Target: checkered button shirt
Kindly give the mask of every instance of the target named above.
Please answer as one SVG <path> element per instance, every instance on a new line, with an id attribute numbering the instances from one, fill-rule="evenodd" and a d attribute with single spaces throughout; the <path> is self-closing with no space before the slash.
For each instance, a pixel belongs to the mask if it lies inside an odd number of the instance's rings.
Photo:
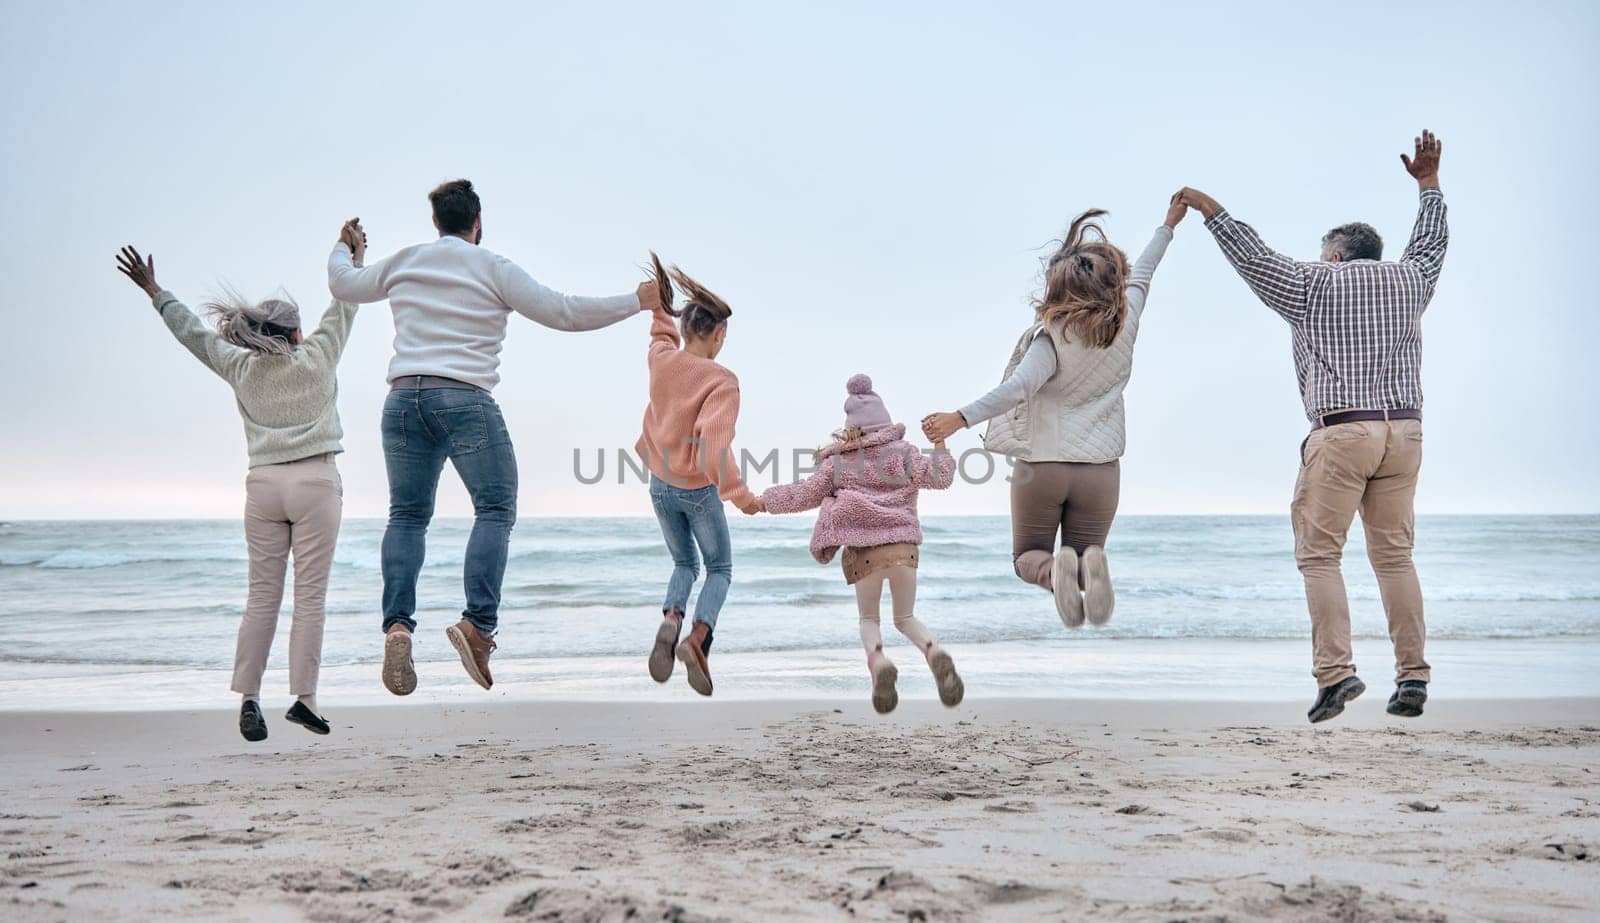
<path id="1" fill-rule="evenodd" d="M 1443 192 L 1431 187 L 1421 191 L 1419 210 L 1411 238 L 1398 261 L 1299 262 L 1270 249 L 1249 225 L 1220 210 L 1205 222 L 1224 254 L 1255 294 L 1290 324 L 1297 376 L 1307 416 L 1314 423 L 1326 413 L 1350 409 L 1385 410 L 1422 409 L 1421 366 L 1421 318 L 1434 293 L 1449 240 Z"/>

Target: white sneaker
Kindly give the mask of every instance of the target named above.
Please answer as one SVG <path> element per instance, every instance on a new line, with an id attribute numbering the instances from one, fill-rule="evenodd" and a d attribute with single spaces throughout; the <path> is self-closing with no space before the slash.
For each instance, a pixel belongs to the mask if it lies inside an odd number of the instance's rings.
<path id="1" fill-rule="evenodd" d="M 1108 623 L 1114 608 L 1115 596 L 1109 572 L 1109 566 L 1104 549 L 1099 546 L 1091 546 L 1085 549 L 1082 560 L 1084 579 L 1084 606 L 1088 620 L 1092 625 L 1100 626 Z"/>
<path id="2" fill-rule="evenodd" d="M 1081 628 L 1085 621 L 1084 600 L 1078 584 L 1079 563 L 1075 551 L 1069 546 L 1064 546 L 1057 552 L 1052 565 L 1052 577 L 1053 593 L 1058 614 L 1064 625 L 1070 628 Z"/>

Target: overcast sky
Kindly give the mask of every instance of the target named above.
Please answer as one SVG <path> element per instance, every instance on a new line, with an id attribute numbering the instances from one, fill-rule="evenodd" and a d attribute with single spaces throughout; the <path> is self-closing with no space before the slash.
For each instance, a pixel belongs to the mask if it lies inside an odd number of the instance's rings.
<path id="1" fill-rule="evenodd" d="M 651 246 L 723 295 L 736 310 L 723 360 L 743 382 L 740 442 L 758 453 L 818 445 L 841 421 L 846 377 L 867 371 L 899 421 L 962 405 L 998 381 L 1039 279 L 1039 250 L 1082 208 L 1109 207 L 1112 240 L 1136 254 L 1183 183 L 1207 190 L 1284 252 L 1312 259 L 1328 226 L 1370 220 L 1397 256 L 1415 216 L 1415 187 L 1397 158 L 1423 126 L 1440 133 L 1453 240 L 1425 325 L 1426 454 L 1418 503 L 1422 512 L 1594 512 L 1600 509 L 1599 321 L 1595 293 L 1600 17 L 1592 3 L 1279 3 L 1252 4 L 569 4 L 431 4 L 399 16 L 400 4 L 11 4 L 0 43 L 6 244 L 0 253 L 7 400 L 0 402 L 0 517 L 238 516 L 247 457 L 230 392 L 174 342 L 142 296 L 112 268 L 116 247 L 130 242 L 156 254 L 159 281 L 194 304 L 226 282 L 259 297 L 282 285 L 314 318 L 326 304 L 325 256 L 343 218 L 362 216 L 376 257 L 432 236 L 425 192 L 443 178 L 471 177 L 484 199 L 485 242 L 555 288 L 590 295 L 631 290 Z M 1305 428 L 1285 324 L 1253 299 L 1192 215 L 1156 275 L 1129 390 L 1123 512 L 1284 512 Z M 648 512 L 643 487 L 615 485 L 615 449 L 633 445 L 646 396 L 645 317 L 593 334 L 562 334 L 513 318 L 498 391 L 521 461 L 521 515 Z M 385 304 L 363 308 L 340 374 L 347 515 L 382 515 L 387 498 L 377 426 L 393 327 Z M 926 513 L 1006 513 L 1003 482 L 926 498 Z M 608 484 L 583 487 L 572 476 L 572 450 L 608 450 Z M 445 477 L 441 513 L 468 510 L 459 481 Z"/>

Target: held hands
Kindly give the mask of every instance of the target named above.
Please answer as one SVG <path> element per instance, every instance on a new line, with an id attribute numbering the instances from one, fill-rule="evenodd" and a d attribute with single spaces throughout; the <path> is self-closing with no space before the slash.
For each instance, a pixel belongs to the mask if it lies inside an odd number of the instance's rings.
<path id="1" fill-rule="evenodd" d="M 1431 131 L 1424 129 L 1421 136 L 1414 138 L 1414 151 L 1411 157 L 1401 152 L 1400 157 L 1407 172 L 1417 180 L 1420 188 L 1437 188 L 1439 184 L 1438 173 L 1443 144 Z"/>
<path id="2" fill-rule="evenodd" d="M 153 256 L 143 257 L 132 245 L 123 247 L 116 259 L 118 271 L 126 276 L 152 298 L 161 291 L 161 286 L 156 282 Z"/>
<path id="3" fill-rule="evenodd" d="M 1179 194 L 1174 194 L 1169 203 L 1169 207 L 1163 225 L 1170 230 L 1174 230 L 1187 214 L 1189 206 L 1180 200 Z"/>
<path id="4" fill-rule="evenodd" d="M 749 505 L 741 506 L 741 511 L 747 515 L 753 516 L 766 510 L 764 502 L 758 495 Z"/>
<path id="5" fill-rule="evenodd" d="M 952 435 L 968 425 L 964 417 L 958 412 L 943 412 L 928 415 L 922 421 L 922 428 L 925 436 L 938 448 L 942 448 L 945 441 Z"/>
<path id="6" fill-rule="evenodd" d="M 359 265 L 363 262 L 367 243 L 367 238 L 358 217 L 347 220 L 341 228 L 339 239 L 351 250 L 354 262 Z"/>
<path id="7" fill-rule="evenodd" d="M 1214 199 L 1208 195 L 1196 189 L 1186 186 L 1173 195 L 1168 215 L 1169 225 L 1171 227 L 1172 209 L 1180 205 L 1200 211 L 1205 218 L 1209 219 L 1222 210 L 1222 206 Z"/>

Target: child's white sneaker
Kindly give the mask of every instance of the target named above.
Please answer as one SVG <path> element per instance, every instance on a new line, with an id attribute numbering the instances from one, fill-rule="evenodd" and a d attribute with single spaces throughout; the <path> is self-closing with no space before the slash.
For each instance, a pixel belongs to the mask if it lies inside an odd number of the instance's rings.
<path id="1" fill-rule="evenodd" d="M 1072 547 L 1064 545 L 1057 553 L 1052 564 L 1052 590 L 1059 617 L 1065 626 L 1074 629 L 1082 627 L 1085 619 L 1083 594 L 1080 590 L 1078 581 L 1079 565 L 1078 557 Z"/>
<path id="2" fill-rule="evenodd" d="M 896 685 L 898 674 L 897 668 L 887 657 L 880 654 L 870 666 L 873 686 L 872 691 L 872 703 L 876 713 L 885 714 L 893 711 L 898 703 L 898 695 Z"/>
<path id="3" fill-rule="evenodd" d="M 1114 608 L 1115 595 L 1112 585 L 1107 558 L 1102 546 L 1090 546 L 1085 549 L 1082 560 L 1084 579 L 1084 608 L 1088 621 L 1096 627 L 1108 623 Z"/>

